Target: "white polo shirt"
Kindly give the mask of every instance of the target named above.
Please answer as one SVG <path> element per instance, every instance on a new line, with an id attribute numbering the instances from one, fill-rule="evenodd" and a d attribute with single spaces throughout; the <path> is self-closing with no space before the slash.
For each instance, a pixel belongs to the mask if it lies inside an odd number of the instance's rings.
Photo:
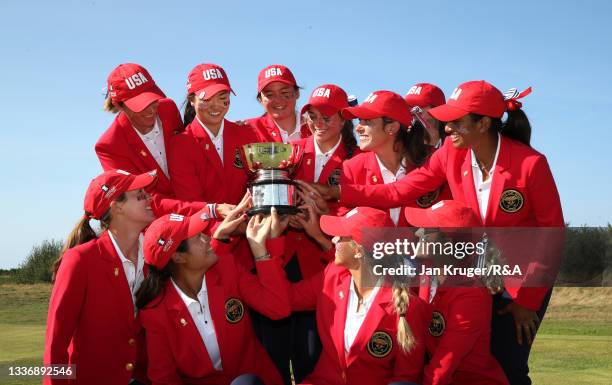
<path id="1" fill-rule="evenodd" d="M 206 278 L 204 277 L 201 288 L 197 295 L 198 300 L 193 299 L 183 292 L 176 283 L 172 279 L 172 282 L 180 297 L 185 304 L 196 326 L 215 369 L 221 371 L 222 365 L 219 346 L 210 311 L 207 293 Z"/>
<path id="2" fill-rule="evenodd" d="M 158 117 L 153 128 L 149 133 L 142 135 L 137 129 L 133 127 L 136 132 L 166 176 L 169 177 L 166 155 L 164 139 L 162 126 Z"/>
<path id="3" fill-rule="evenodd" d="M 386 168 L 380 160 L 377 155 L 375 155 L 380 169 L 384 184 L 389 184 L 401 180 L 406 174 L 406 168 L 402 165 L 403 161 L 401 162 L 398 170 L 395 174 Z M 399 224 L 398 223 L 401 212 L 401 207 L 397 207 L 389 210 L 391 218 L 395 225 Z"/>
<path id="4" fill-rule="evenodd" d="M 349 352 L 350 348 L 354 342 L 355 339 L 379 290 L 379 286 L 377 283 L 366 300 L 364 300 L 363 305 L 359 311 L 357 311 L 359 299 L 355 290 L 354 280 L 351 278 L 349 291 L 349 295 L 346 312 L 346 318 L 344 332 L 344 342 L 345 352 Z"/>
<path id="5" fill-rule="evenodd" d="M 144 279 L 144 260 L 143 249 L 142 247 L 144 238 L 142 232 L 139 236 L 138 243 L 138 252 L 137 263 L 136 265 L 130 260 L 126 258 L 115 240 L 111 231 L 108 231 L 109 237 L 122 263 L 123 268 L 132 296 L 133 305 L 135 302 L 135 295 Z"/>
<path id="6" fill-rule="evenodd" d="M 211 140 L 218 154 L 222 164 L 224 159 L 223 152 L 223 140 L 224 124 L 225 120 L 222 121 L 220 128 L 216 137 L 203 123 L 196 115 L 196 118 L 200 124 L 203 128 L 205 132 Z"/>
<path id="7" fill-rule="evenodd" d="M 324 153 L 320 150 L 319 146 L 316 140 L 314 140 L 315 154 L 315 173 L 314 182 L 318 181 L 323 169 L 342 141 L 342 137 L 340 137 L 338 143 L 332 148 L 328 151 Z"/>
<path id="8" fill-rule="evenodd" d="M 475 190 L 482 220 L 484 220 L 486 216 L 491 186 L 495 168 L 499 153 L 501 140 L 499 132 L 498 135 L 498 140 L 497 147 L 493 163 L 489 173 L 489 178 L 485 181 L 483 181 L 483 175 L 477 161 L 473 150 L 471 150 L 471 154 L 473 177 Z"/>

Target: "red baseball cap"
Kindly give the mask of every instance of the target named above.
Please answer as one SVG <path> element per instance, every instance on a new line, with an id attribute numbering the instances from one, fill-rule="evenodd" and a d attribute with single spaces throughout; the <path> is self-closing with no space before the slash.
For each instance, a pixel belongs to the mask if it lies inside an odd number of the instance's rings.
<path id="1" fill-rule="evenodd" d="M 326 84 L 320 86 L 313 91 L 309 99 L 307 104 L 302 107 L 301 113 L 302 115 L 307 112 L 310 106 L 312 106 L 320 110 L 325 116 L 331 116 L 337 113 L 344 108 L 349 107 L 347 94 L 341 87 L 331 84 Z"/>
<path id="2" fill-rule="evenodd" d="M 354 107 L 349 107 L 342 110 L 342 116 L 346 119 L 372 119 L 380 117 L 387 117 L 398 121 L 406 126 L 410 126 L 412 121 L 412 116 L 409 107 L 403 98 L 398 94 L 390 91 L 380 90 L 372 93 L 367 97 L 361 105 Z"/>
<path id="3" fill-rule="evenodd" d="M 208 99 L 222 91 L 230 91 L 235 94 L 230 85 L 229 80 L 223 68 L 215 64 L 208 64 L 204 63 L 198 65 L 191 70 L 188 77 L 187 88 L 189 94 L 193 93 L 201 99 Z"/>
<path id="4" fill-rule="evenodd" d="M 118 66 L 109 74 L 107 81 L 108 92 L 113 103 L 118 105 L 121 101 L 131 110 L 135 112 L 140 112 L 154 102 L 165 97 L 164 93 L 158 88 L 148 71 L 143 67 L 137 64 L 131 63 L 125 63 Z"/>
<path id="5" fill-rule="evenodd" d="M 293 74 L 288 68 L 282 65 L 273 64 L 261 70 L 258 77 L 258 93 L 262 91 L 267 85 L 273 82 L 281 82 L 289 85 L 294 87 L 298 85 L 297 84 Z"/>
<path id="6" fill-rule="evenodd" d="M 445 122 L 454 121 L 470 113 L 478 114 L 495 118 L 501 118 L 506 109 L 506 104 L 502 93 L 492 85 L 484 80 L 478 81 L 469 81 L 462 84 L 455 88 L 448 100 L 447 103 L 428 110 L 428 113 L 436 119 Z"/>
<path id="7" fill-rule="evenodd" d="M 388 212 L 368 207 L 356 207 L 343 216 L 322 215 L 320 219 L 320 224 L 322 231 L 329 235 L 336 236 L 342 236 L 351 237 L 357 243 L 366 247 L 370 246 L 374 240 L 368 238 L 364 229 L 367 228 L 385 228 L 383 227 L 395 228 L 394 224 L 389 216 Z"/>
<path id="8" fill-rule="evenodd" d="M 445 96 L 442 90 L 435 85 L 428 83 L 417 83 L 409 89 L 404 98 L 408 105 L 411 107 L 417 106 L 423 108 L 430 106 L 432 107 L 436 107 L 445 103 Z"/>
<path id="9" fill-rule="evenodd" d="M 84 210 L 92 218 L 100 220 L 109 209 L 112 202 L 125 192 L 135 190 L 149 186 L 156 181 L 157 175 L 156 169 L 146 173 L 134 175 L 126 171 L 117 169 L 107 171 L 93 179 L 90 184 L 85 195 L 84 204 Z"/>
<path id="10" fill-rule="evenodd" d="M 443 200 L 425 209 L 408 207 L 403 211 L 408 222 L 415 227 L 430 228 L 465 228 L 478 227 L 482 226 L 482 222 L 473 209 L 460 202 L 453 200 Z"/>
<path id="11" fill-rule="evenodd" d="M 171 214 L 160 217 L 151 223 L 145 232 L 143 246 L 144 259 L 147 264 L 152 265 L 161 270 L 166 266 L 170 259 L 182 241 L 192 237 L 204 231 L 215 222 L 211 220 L 213 217 L 208 208 L 208 206 L 191 216 L 185 216 L 177 214 Z"/>

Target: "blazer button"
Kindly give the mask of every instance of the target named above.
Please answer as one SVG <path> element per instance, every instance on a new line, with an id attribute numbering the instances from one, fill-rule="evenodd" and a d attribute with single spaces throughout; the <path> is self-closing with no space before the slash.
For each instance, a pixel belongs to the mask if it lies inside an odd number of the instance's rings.
<path id="1" fill-rule="evenodd" d="M 136 342 L 134 338 L 131 338 L 128 340 L 128 344 L 131 346 L 135 346 Z"/>
<path id="2" fill-rule="evenodd" d="M 135 366 L 131 363 L 127 363 L 125 367 L 127 371 L 133 371 L 134 367 Z"/>

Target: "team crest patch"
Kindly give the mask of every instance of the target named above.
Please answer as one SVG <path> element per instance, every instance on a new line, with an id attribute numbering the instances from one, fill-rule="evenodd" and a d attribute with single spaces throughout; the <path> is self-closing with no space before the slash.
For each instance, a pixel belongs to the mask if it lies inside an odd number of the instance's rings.
<path id="1" fill-rule="evenodd" d="M 440 193 L 439 189 L 437 189 L 433 191 L 426 194 L 422 196 L 416 200 L 417 205 L 422 208 L 429 208 L 438 198 Z"/>
<path id="2" fill-rule="evenodd" d="M 329 186 L 333 186 L 341 184 L 340 183 L 340 179 L 341 171 L 339 168 L 335 168 L 330 175 L 327 180 Z"/>
<path id="3" fill-rule="evenodd" d="M 522 194 L 517 190 L 511 189 L 503 191 L 501 196 L 499 206 L 504 212 L 511 213 L 515 213 L 519 211 L 523 207 L 524 203 L 524 198 Z"/>
<path id="4" fill-rule="evenodd" d="M 444 331 L 445 327 L 445 320 L 441 313 L 436 311 L 434 311 L 432 315 L 432 319 L 431 321 L 428 329 L 430 334 L 435 337 L 438 337 L 442 335 Z"/>
<path id="5" fill-rule="evenodd" d="M 238 149 L 236 149 L 233 163 L 234 167 L 239 168 L 243 168 L 243 164 L 241 159 L 240 154 Z"/>
<path id="6" fill-rule="evenodd" d="M 367 349 L 370 354 L 374 357 L 379 358 L 383 358 L 387 356 L 391 352 L 393 345 L 392 338 L 388 333 L 380 331 L 376 331 L 372 336 L 367 345 Z"/>
<path id="7" fill-rule="evenodd" d="M 239 299 L 235 298 L 229 298 L 225 303 L 225 315 L 228 322 L 232 323 L 236 323 L 242 320 L 244 313 L 244 307 L 242 303 Z"/>

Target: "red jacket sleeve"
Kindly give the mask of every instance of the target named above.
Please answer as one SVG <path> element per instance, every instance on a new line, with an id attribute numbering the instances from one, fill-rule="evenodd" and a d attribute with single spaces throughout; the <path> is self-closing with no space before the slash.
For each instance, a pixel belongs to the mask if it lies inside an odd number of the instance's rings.
<path id="1" fill-rule="evenodd" d="M 316 308 L 318 296 L 323 287 L 324 272 L 322 271 L 310 277 L 295 283 L 291 283 L 289 294 L 292 311 L 308 311 L 315 310 Z"/>
<path id="2" fill-rule="evenodd" d="M 115 169 L 119 169 L 138 174 L 137 169 L 129 158 L 121 151 L 116 151 L 118 150 L 117 146 L 114 146 L 112 142 L 109 142 L 105 140 L 106 134 L 95 144 L 95 151 L 103 170 L 106 171 Z"/>
<path id="3" fill-rule="evenodd" d="M 471 290 L 462 290 L 460 295 L 454 296 L 448 311 L 444 333 L 440 340 L 439 344 L 430 361 L 425 368 L 424 383 L 434 385 L 447 385 L 452 383 L 453 374 L 464 358 L 473 348 L 476 342 L 483 332 L 490 329 L 490 311 L 491 301 L 484 300 L 482 293 L 478 288 Z"/>
<path id="4" fill-rule="evenodd" d="M 271 259 L 264 261 L 259 261 L 255 263 L 256 269 L 256 275 L 246 270 L 246 269 L 232 257 L 226 260 L 231 260 L 233 265 L 233 270 L 237 271 L 239 289 L 241 296 L 249 307 L 266 316 L 272 319 L 279 319 L 284 318 L 290 315 L 290 306 L 288 294 L 288 283 L 285 279 L 280 256 L 285 248 L 283 236 L 267 241 L 267 248 L 270 255 Z M 227 255 L 227 249 L 230 244 L 220 244 L 220 242 L 213 240 L 213 246 L 217 251 L 220 247 L 226 250 L 221 252 Z"/>
<path id="5" fill-rule="evenodd" d="M 409 206 L 414 201 L 423 195 L 439 188 L 446 180 L 446 164 L 448 146 L 453 144 L 447 142 L 448 144 L 434 153 L 426 162 L 423 166 L 414 170 L 399 181 L 390 184 L 370 185 L 341 184 L 341 195 L 340 204 L 343 206 L 353 207 L 360 206 L 370 206 L 381 209 L 387 209 L 402 206 Z"/>
<path id="6" fill-rule="evenodd" d="M 144 309 L 140 311 L 139 316 L 146 331 L 147 351 L 149 363 L 147 373 L 152 385 L 178 385 L 183 384 L 183 381 L 177 372 L 177 367 L 170 344 L 168 340 L 169 336 L 159 318 L 168 316 L 164 313 L 156 308 Z"/>
<path id="7" fill-rule="evenodd" d="M 170 144 L 167 153 L 168 167 L 174 192 L 178 199 L 188 201 L 204 201 L 204 196 L 199 178 L 199 165 L 203 165 L 205 160 L 199 148 L 195 139 L 186 134 L 181 134 L 171 137 Z"/>
<path id="8" fill-rule="evenodd" d="M 64 255 L 54 284 L 49 306 L 44 357 L 44 364 L 49 365 L 69 364 L 68 347 L 77 328 L 81 310 L 87 289 L 88 272 L 81 254 L 73 250 L 68 250 Z M 53 380 L 45 377 L 45 384 L 65 383 L 65 381 Z"/>

